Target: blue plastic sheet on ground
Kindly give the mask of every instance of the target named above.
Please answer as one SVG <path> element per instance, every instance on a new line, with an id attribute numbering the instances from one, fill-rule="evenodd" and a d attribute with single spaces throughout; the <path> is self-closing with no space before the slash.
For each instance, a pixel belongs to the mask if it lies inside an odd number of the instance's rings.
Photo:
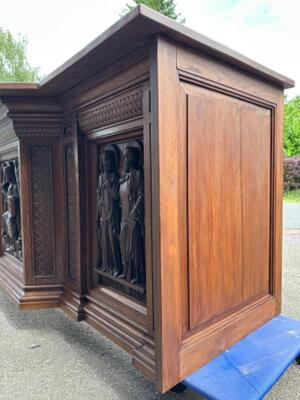
<path id="1" fill-rule="evenodd" d="M 201 368 L 185 379 L 183 383 L 198 393 L 210 400 L 258 400 L 263 398 L 300 353 L 300 321 L 295 320 L 279 315 L 249 335 Z"/>

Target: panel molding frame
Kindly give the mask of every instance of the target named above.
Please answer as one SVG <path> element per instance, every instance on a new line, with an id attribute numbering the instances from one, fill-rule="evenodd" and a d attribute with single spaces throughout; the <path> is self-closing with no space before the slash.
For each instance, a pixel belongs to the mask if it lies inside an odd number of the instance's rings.
<path id="1" fill-rule="evenodd" d="M 185 156 L 184 154 L 181 166 L 186 168 L 186 177 L 185 181 L 188 182 L 187 176 L 188 172 L 187 160 L 188 127 L 187 115 L 188 109 L 188 96 L 193 95 L 198 96 L 196 92 L 197 88 L 204 89 L 224 95 L 237 100 L 243 101 L 270 111 L 270 153 L 271 157 L 270 164 L 270 225 L 269 234 L 270 240 L 269 263 L 269 274 L 270 278 L 269 287 L 269 293 L 276 301 L 277 305 L 277 309 L 281 309 L 281 291 L 278 291 L 278 283 L 276 286 L 276 281 L 280 275 L 281 271 L 281 264 L 279 268 L 274 255 L 277 238 L 277 232 L 275 229 L 277 215 L 275 207 L 276 177 L 275 171 L 276 133 L 276 126 L 277 104 L 264 100 L 255 97 L 220 84 L 216 84 L 202 77 L 194 76 L 185 71 L 179 71 L 179 82 L 182 91 L 186 99 L 185 104 L 185 112 L 181 112 L 181 115 L 186 115 L 184 138 L 181 138 L 181 144 L 185 149 Z M 209 324 L 217 324 L 222 318 L 226 318 L 252 303 L 259 302 L 262 296 L 258 295 L 257 297 L 241 302 L 239 306 L 234 307 L 224 314 L 218 317 L 204 323 L 192 329 L 186 328 L 189 324 L 188 319 L 182 317 L 182 341 L 200 332 Z M 181 261 L 183 269 L 186 268 L 188 272 L 182 271 L 182 277 L 186 282 L 187 291 L 182 295 L 182 306 L 185 311 L 184 314 L 189 315 L 190 311 L 188 299 L 189 293 L 189 284 L 187 281 L 189 274 L 189 265 L 184 266 L 183 261 Z M 188 258 L 188 244 L 185 238 L 187 235 L 182 235 L 182 242 L 186 247 L 180 258 Z M 188 211 L 181 217 L 184 224 L 182 231 L 187 232 L 188 220 Z M 181 209 L 187 209 L 187 192 L 184 201 L 183 199 Z M 192 87 L 196 88 L 194 92 L 187 90 Z M 184 106 L 182 101 L 181 106 Z"/>

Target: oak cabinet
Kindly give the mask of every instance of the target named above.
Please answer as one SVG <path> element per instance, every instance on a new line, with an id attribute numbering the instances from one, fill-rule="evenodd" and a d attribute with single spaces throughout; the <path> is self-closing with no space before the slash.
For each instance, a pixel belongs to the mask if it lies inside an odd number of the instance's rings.
<path id="1" fill-rule="evenodd" d="M 281 234 L 283 89 L 294 86 L 292 81 L 140 5 L 133 11 L 39 84 L 0 84 L 0 155 L 2 187 L 2 242 L 0 262 L 0 283 L 23 309 L 62 307 L 74 320 L 85 320 L 132 355 L 133 364 L 155 383 L 159 390 L 166 391 L 228 347 L 281 311 Z"/>

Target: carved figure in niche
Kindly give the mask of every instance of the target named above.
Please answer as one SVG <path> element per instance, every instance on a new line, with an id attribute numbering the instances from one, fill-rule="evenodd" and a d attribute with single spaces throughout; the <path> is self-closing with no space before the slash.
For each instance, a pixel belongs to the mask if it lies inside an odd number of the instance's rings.
<path id="1" fill-rule="evenodd" d="M 142 149 L 139 142 L 131 142 L 126 145 L 124 156 L 124 174 L 120 180 L 120 197 L 122 213 L 120 241 L 122 260 L 122 273 L 120 277 L 124 278 L 132 283 L 141 284 L 145 284 L 144 227 L 144 182 L 143 171 L 141 170 L 142 162 Z"/>
<path id="2" fill-rule="evenodd" d="M 100 269 L 117 277 L 121 272 L 121 259 L 119 238 L 120 232 L 120 219 L 119 196 L 119 179 L 117 171 L 118 157 L 117 150 L 112 146 L 106 146 L 100 154 L 100 174 L 98 179 L 97 194 L 98 224 L 98 229 L 100 253 Z"/>
<path id="3" fill-rule="evenodd" d="M 3 227 L 2 234 L 5 250 L 21 260 L 22 256 L 21 236 L 20 213 L 20 202 L 18 180 L 18 161 L 11 161 L 3 165 L 3 206 L 4 212 L 2 215 Z"/>

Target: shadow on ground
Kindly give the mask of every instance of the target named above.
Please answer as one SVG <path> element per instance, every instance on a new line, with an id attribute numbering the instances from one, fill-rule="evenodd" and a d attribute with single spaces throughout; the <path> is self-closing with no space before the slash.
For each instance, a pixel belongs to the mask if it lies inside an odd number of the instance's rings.
<path id="1" fill-rule="evenodd" d="M 11 302 L 4 292 L 0 289 L 0 400 L 10 400 L 20 398 L 24 400 L 64 400 L 75 399 L 80 400 L 99 399 L 142 400 L 166 399 L 197 400 L 202 399 L 191 390 L 179 395 L 171 393 L 163 395 L 159 394 L 151 383 L 132 367 L 130 356 L 109 341 L 84 322 L 78 323 L 71 320 L 60 310 L 21 311 Z M 285 237 L 284 255 L 284 314 L 300 319 L 300 237 Z M 287 399 L 300 400 L 300 368 L 292 366 L 267 397 L 268 400 L 283 400 Z"/>

